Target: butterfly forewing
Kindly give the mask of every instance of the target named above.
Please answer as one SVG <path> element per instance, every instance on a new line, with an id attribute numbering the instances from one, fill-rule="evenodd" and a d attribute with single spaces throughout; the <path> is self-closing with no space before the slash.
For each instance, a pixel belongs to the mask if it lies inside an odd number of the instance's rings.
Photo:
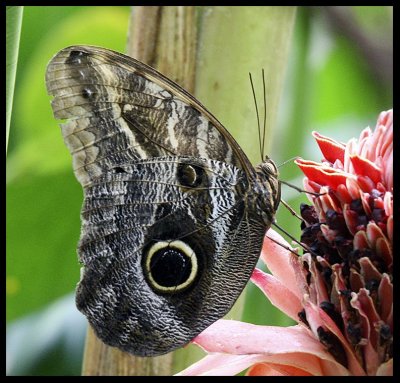
<path id="1" fill-rule="evenodd" d="M 62 126 L 64 139 L 73 156 L 74 169 L 79 181 L 85 185 L 108 169 L 122 163 L 128 163 L 133 160 L 175 154 L 220 160 L 251 171 L 251 167 L 235 141 L 216 119 L 185 91 L 151 68 L 129 57 L 101 48 L 76 46 L 64 49 L 53 58 L 48 67 L 46 78 L 48 92 L 55 97 L 52 103 L 55 118 L 70 120 Z"/>

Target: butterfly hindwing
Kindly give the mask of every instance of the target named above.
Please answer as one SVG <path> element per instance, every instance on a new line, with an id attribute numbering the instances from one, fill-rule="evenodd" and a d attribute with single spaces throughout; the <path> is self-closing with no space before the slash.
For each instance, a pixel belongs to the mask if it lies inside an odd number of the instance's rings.
<path id="1" fill-rule="evenodd" d="M 165 352 L 185 344 L 202 330 L 227 312 L 243 288 L 238 280 L 247 280 L 254 266 L 254 242 L 250 241 L 250 230 L 256 229 L 248 225 L 244 203 L 239 191 L 245 181 L 244 172 L 223 162 L 178 156 L 144 160 L 119 168 L 115 174 L 107 173 L 85 189 L 85 199 L 82 211 L 82 234 L 79 246 L 80 259 L 85 266 L 76 297 L 78 307 L 88 318 L 97 333 L 106 343 L 140 355 L 153 355 Z M 196 263 L 196 270 L 191 280 L 180 271 L 181 263 L 174 261 L 175 273 L 182 285 L 188 278 L 188 284 L 182 288 L 162 289 L 152 282 L 146 264 L 149 257 L 149 251 L 155 244 L 173 242 L 184 242 L 189 250 L 189 269 Z M 190 190 L 182 174 L 184 167 L 195 167 L 201 178 L 195 188 Z M 161 259 L 161 273 L 170 274 L 164 267 L 169 265 Z M 155 278 L 163 281 L 163 274 Z M 214 203 L 222 199 L 223 203 Z"/>

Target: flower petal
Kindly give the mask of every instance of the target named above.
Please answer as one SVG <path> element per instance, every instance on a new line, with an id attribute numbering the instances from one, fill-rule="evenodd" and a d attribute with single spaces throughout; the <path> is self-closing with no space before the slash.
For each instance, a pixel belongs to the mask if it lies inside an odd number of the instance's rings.
<path id="1" fill-rule="evenodd" d="M 389 192 L 386 192 L 384 196 L 384 206 L 385 214 L 390 217 L 391 216 L 393 215 L 393 194 Z"/>
<path id="2" fill-rule="evenodd" d="M 389 241 L 384 237 L 382 238 L 378 238 L 377 242 L 376 243 L 376 252 L 379 257 L 385 260 L 387 266 L 390 271 L 391 271 L 393 262 L 392 253 L 390 247 Z"/>
<path id="3" fill-rule="evenodd" d="M 387 231 L 389 240 L 393 243 L 393 233 L 394 235 L 393 228 L 393 216 L 391 216 L 388 218 L 387 225 Z"/>
<path id="4" fill-rule="evenodd" d="M 338 363 L 335 360 L 324 348 L 318 340 L 314 338 L 310 331 L 301 325 L 288 327 L 270 326 L 261 326 L 230 320 L 219 320 L 210 326 L 194 339 L 194 343 L 200 345 L 207 353 L 219 353 L 240 355 L 247 354 L 257 354 L 263 356 L 257 362 L 271 362 L 275 364 L 281 364 L 294 365 L 299 368 L 303 369 L 314 375 L 321 374 L 321 363 L 328 372 L 331 369 L 340 374 L 348 374 L 348 370 Z"/>
<path id="5" fill-rule="evenodd" d="M 369 244 L 366 233 L 365 231 L 359 231 L 355 233 L 353 241 L 354 249 L 358 250 L 363 249 L 365 249 L 369 247 Z"/>
<path id="6" fill-rule="evenodd" d="M 292 253 L 284 248 L 283 246 L 290 248 L 292 247 L 286 242 L 284 238 L 275 231 L 271 229 L 269 229 L 264 240 L 261 257 L 272 274 L 294 294 L 301 300 L 302 295 L 301 288 L 296 277 L 297 269 L 299 268 L 298 263 L 298 258 Z M 283 245 L 281 247 L 278 243 Z"/>
<path id="7" fill-rule="evenodd" d="M 348 368 L 352 374 L 361 376 L 365 375 L 365 373 L 355 356 L 347 341 L 340 330 L 331 318 L 320 308 L 314 304 L 306 296 L 304 302 L 304 307 L 306 311 L 307 320 L 316 336 L 318 336 L 317 331 L 318 327 L 324 327 L 336 336 L 345 350 L 347 358 L 348 364 Z"/>
<path id="8" fill-rule="evenodd" d="M 334 358 L 322 348 L 321 343 L 312 336 L 308 329 L 300 325 L 286 327 L 272 326 L 260 326 L 233 320 L 218 320 L 201 333 L 194 339 L 194 343 L 200 345 L 206 352 L 215 352 L 235 354 L 239 355 L 248 354 L 264 354 L 271 355 L 283 353 L 295 353 L 299 351 L 317 356 L 322 359 L 332 360 Z"/>
<path id="9" fill-rule="evenodd" d="M 363 257 L 359 259 L 360 270 L 364 280 L 364 283 L 375 279 L 376 281 L 380 281 L 382 277 L 382 275 L 375 266 L 369 257 Z"/>
<path id="10" fill-rule="evenodd" d="M 260 270 L 256 268 L 253 272 L 251 280 L 255 285 L 261 289 L 271 302 L 275 306 L 290 317 L 296 321 L 300 320 L 299 319 L 298 314 L 302 309 L 301 301 L 296 295 L 276 278 L 275 277 Z"/>
<path id="11" fill-rule="evenodd" d="M 297 353 L 270 355 L 264 355 L 264 362 L 261 364 L 265 367 L 263 372 L 259 363 L 258 374 L 264 373 L 262 374 L 268 373 L 267 367 L 269 367 L 274 375 L 278 373 L 282 375 L 296 376 L 327 375 L 337 375 L 336 365 L 331 363 L 320 360 L 318 357 L 304 353 L 299 352 Z M 250 368 L 246 375 L 256 375 L 256 371 Z M 343 373 L 345 375 L 349 374 L 348 370 L 344 370 Z"/>
<path id="12" fill-rule="evenodd" d="M 339 200 L 340 200 L 342 205 L 345 204 L 349 204 L 352 202 L 352 198 L 350 194 L 345 185 L 339 185 L 336 191 L 337 196 Z"/>
<path id="13" fill-rule="evenodd" d="M 361 298 L 365 298 L 368 296 L 368 292 L 366 289 L 362 288 L 358 294 L 351 292 L 352 298 L 350 302 L 351 306 L 357 310 L 360 316 L 361 321 L 361 335 L 363 339 L 360 342 L 359 346 L 362 352 L 365 363 L 366 370 L 368 375 L 375 375 L 378 368 L 380 364 L 379 356 L 377 352 L 374 348 L 372 343 L 373 339 L 370 337 L 374 334 L 373 331 L 372 325 L 363 305 L 367 303 L 366 301 L 362 302 Z"/>
<path id="14" fill-rule="evenodd" d="M 357 226 L 358 224 L 358 213 L 350 209 L 350 205 L 346 204 L 345 204 L 343 208 L 343 216 L 345 220 L 347 228 L 353 236 L 361 229 Z"/>
<path id="15" fill-rule="evenodd" d="M 279 360 L 280 355 L 270 356 L 262 354 L 239 355 L 223 354 L 218 353 L 209 355 L 175 375 L 193 376 L 197 375 L 208 376 L 212 376 L 235 375 L 249 368 L 247 375 L 277 376 L 282 375 L 302 376 L 319 375 L 337 375 L 338 371 L 337 366 L 333 364 L 321 362 L 318 358 L 305 354 L 298 353 L 286 355 Z M 342 375 L 347 375 L 348 371 L 344 369 Z M 274 361 L 278 358 L 278 364 Z M 309 369 L 312 373 L 306 370 Z"/>
<path id="16" fill-rule="evenodd" d="M 279 364 L 265 363 L 259 363 L 251 367 L 250 367 L 245 376 L 311 376 L 311 374 L 306 371 L 302 369 L 291 366 Z"/>
<path id="17" fill-rule="evenodd" d="M 352 163 L 355 173 L 359 175 L 368 176 L 372 181 L 376 183 L 382 180 L 382 169 L 374 163 L 365 158 L 363 158 L 357 155 L 350 155 L 350 159 Z"/>
<path id="18" fill-rule="evenodd" d="M 383 179 L 386 189 L 392 191 L 393 189 L 393 148 L 392 148 L 383 159 Z"/>
<path id="19" fill-rule="evenodd" d="M 391 321 L 393 308 L 393 286 L 388 275 L 384 273 L 379 286 L 378 291 L 379 299 L 381 303 L 381 311 L 380 315 L 383 320 L 388 324 L 393 333 L 393 322 Z"/>
<path id="20" fill-rule="evenodd" d="M 361 175 L 357 175 L 357 183 L 363 192 L 368 193 L 366 192 L 371 193 L 374 188 L 375 188 L 376 184 L 367 176 Z"/>
<path id="21" fill-rule="evenodd" d="M 393 376 L 393 359 L 389 359 L 388 361 L 380 365 L 376 373 L 377 376 Z"/>
<path id="22" fill-rule="evenodd" d="M 384 260 L 389 269 L 391 268 L 393 261 L 393 256 L 391 251 L 389 242 L 386 238 L 380 227 L 373 221 L 368 223 L 366 233 L 372 249 L 374 249 L 379 256 Z"/>
<path id="23" fill-rule="evenodd" d="M 294 161 L 308 178 L 322 185 L 326 185 L 332 187 L 335 191 L 339 184 L 345 184 L 348 177 L 355 177 L 349 173 L 339 170 L 328 167 L 312 161 L 307 161 L 299 158 Z"/>
<path id="24" fill-rule="evenodd" d="M 345 145 L 336 141 L 336 140 L 330 138 L 322 135 L 315 131 L 311 133 L 316 140 L 319 146 L 322 153 L 327 160 L 333 164 L 338 158 L 343 164 L 344 158 Z"/>
<path id="25" fill-rule="evenodd" d="M 201 375 L 217 376 L 230 375 L 235 375 L 246 369 L 254 364 L 262 361 L 262 357 L 258 354 L 248 355 L 213 354 L 212 354 L 210 354 L 177 374 L 176 375 L 194 376 Z"/>
<path id="26" fill-rule="evenodd" d="M 326 285 L 322 276 L 318 269 L 322 267 L 322 265 L 318 264 L 312 259 L 311 254 L 307 253 L 301 257 L 303 263 L 308 263 L 308 270 L 312 277 L 309 280 L 308 293 L 313 301 L 319 304 L 329 300 L 328 294 L 326 289 Z M 316 258 L 321 258 L 320 256 Z"/>
<path id="27" fill-rule="evenodd" d="M 280 370 L 273 368 L 276 366 L 269 363 L 258 363 L 249 368 L 249 369 L 246 374 L 246 376 L 283 376 L 287 374 L 280 372 L 278 371 Z M 299 376 L 300 374 L 293 373 L 292 376 Z"/>

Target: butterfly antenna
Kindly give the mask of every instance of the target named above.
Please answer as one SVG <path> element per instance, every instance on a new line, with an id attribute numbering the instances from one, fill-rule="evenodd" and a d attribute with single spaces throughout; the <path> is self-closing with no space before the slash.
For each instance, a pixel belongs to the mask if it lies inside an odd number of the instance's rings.
<path id="1" fill-rule="evenodd" d="M 255 108 L 256 109 L 257 121 L 258 128 L 259 142 L 260 148 L 261 160 L 263 160 L 263 147 L 261 141 L 261 135 L 260 120 L 259 115 L 257 102 L 255 92 L 254 85 L 252 79 L 251 73 L 249 71 L 249 76 L 252 90 Z"/>
<path id="2" fill-rule="evenodd" d="M 319 197 L 324 195 L 328 193 L 320 193 L 308 191 L 300 188 L 295 185 L 290 183 L 286 181 L 284 181 L 280 179 L 279 182 L 280 183 L 290 187 L 291 188 L 299 192 L 299 193 L 303 193 L 315 196 L 315 197 Z"/>
<path id="3" fill-rule="evenodd" d="M 283 166 L 287 165 L 287 163 L 291 162 L 301 157 L 297 156 L 293 156 L 295 157 L 290 158 L 282 163 L 278 165 L 277 164 L 277 168 L 283 167 Z"/>
<path id="4" fill-rule="evenodd" d="M 303 193 L 311 195 L 318 197 L 326 194 L 327 193 L 323 193 L 311 192 L 300 188 L 295 185 L 288 182 L 280 179 L 279 182 L 282 184 L 284 184 L 297 191 L 300 193 Z M 281 164 L 277 165 L 277 168 L 279 168 L 296 159 L 300 157 L 296 156 L 285 161 Z"/>
<path id="5" fill-rule="evenodd" d="M 264 69 L 262 69 L 263 88 L 263 93 L 264 111 L 263 132 L 262 143 L 262 161 L 264 158 L 265 141 L 266 131 L 266 115 L 267 111 L 266 100 L 266 91 L 265 76 Z"/>

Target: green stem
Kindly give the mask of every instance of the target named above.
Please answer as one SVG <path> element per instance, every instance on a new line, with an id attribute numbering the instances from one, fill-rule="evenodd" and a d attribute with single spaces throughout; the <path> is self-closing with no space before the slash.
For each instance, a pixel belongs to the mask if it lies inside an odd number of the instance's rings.
<path id="1" fill-rule="evenodd" d="M 219 6 L 217 7 L 203 7 L 200 19 L 199 47 L 197 54 L 195 95 L 221 122 L 235 138 L 253 163 L 260 162 L 257 122 L 248 73 L 252 72 L 258 101 L 261 106 L 263 99 L 261 69 L 265 70 L 267 102 L 266 146 L 265 153 L 269 153 L 268 145 L 271 145 L 270 135 L 276 124 L 276 118 L 284 81 L 296 11 L 296 7 L 239 7 Z M 175 353 L 180 357 L 174 359 L 173 371 L 177 372 L 188 366 L 204 355 L 197 347 L 190 346 Z M 226 315 L 227 319 L 241 319 L 246 295 L 242 294 L 231 311 Z M 262 106 L 260 109 L 262 121 L 263 113 Z"/>

